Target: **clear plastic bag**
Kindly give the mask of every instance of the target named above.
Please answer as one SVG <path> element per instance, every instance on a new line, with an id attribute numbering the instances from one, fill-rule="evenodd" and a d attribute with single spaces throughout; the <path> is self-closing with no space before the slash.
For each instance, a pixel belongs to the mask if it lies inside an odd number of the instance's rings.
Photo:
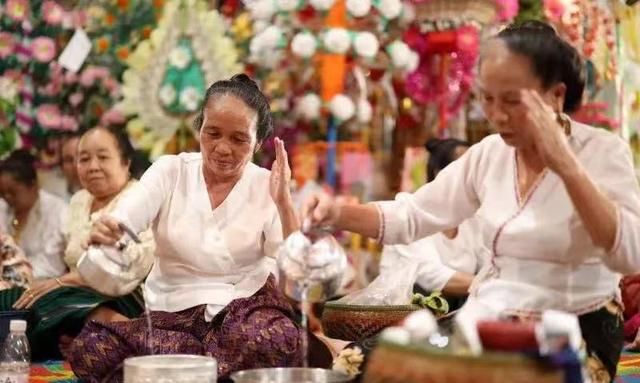
<path id="1" fill-rule="evenodd" d="M 347 295 L 336 301 L 336 303 L 352 305 L 407 305 L 411 304 L 413 295 L 413 287 L 417 277 L 418 267 L 418 263 L 407 261 L 402 263 L 395 270 L 383 273 L 373 280 L 369 285 L 362 289 Z"/>

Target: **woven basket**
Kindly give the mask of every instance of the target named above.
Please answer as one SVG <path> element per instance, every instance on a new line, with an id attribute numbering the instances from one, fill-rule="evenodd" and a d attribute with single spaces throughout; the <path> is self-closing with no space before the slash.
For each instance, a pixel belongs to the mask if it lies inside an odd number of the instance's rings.
<path id="1" fill-rule="evenodd" d="M 403 320 L 408 315 L 417 310 L 422 309 L 418 306 L 412 305 L 385 306 L 349 305 L 329 302 L 325 304 L 322 316 L 322 324 L 324 332 L 328 337 L 338 339 L 352 341 L 359 341 L 374 336 L 387 327 L 392 326 Z"/>
<path id="2" fill-rule="evenodd" d="M 494 383 L 564 383 L 564 373 L 560 370 L 554 370 L 536 361 L 520 355 L 491 353 L 478 357 L 467 355 L 453 355 L 442 351 L 419 348 L 404 347 L 382 343 L 373 351 L 362 381 L 364 383 L 465 383 L 471 382 Z"/>

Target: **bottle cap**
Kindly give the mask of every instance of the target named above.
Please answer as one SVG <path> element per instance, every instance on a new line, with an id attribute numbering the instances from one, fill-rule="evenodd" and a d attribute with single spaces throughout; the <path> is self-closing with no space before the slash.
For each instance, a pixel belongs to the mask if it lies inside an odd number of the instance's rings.
<path id="1" fill-rule="evenodd" d="M 27 326 L 27 322 L 24 320 L 11 320 L 10 323 L 10 331 L 13 332 L 26 332 Z"/>

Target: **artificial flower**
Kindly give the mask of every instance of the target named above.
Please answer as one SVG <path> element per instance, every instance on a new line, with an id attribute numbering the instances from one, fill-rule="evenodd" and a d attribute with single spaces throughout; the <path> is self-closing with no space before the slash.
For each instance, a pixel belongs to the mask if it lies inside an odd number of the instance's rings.
<path id="1" fill-rule="evenodd" d="M 380 46 L 378 40 L 374 34 L 370 32 L 360 32 L 357 33 L 353 43 L 355 52 L 360 56 L 367 58 L 373 58 L 378 52 Z"/>
<path id="2" fill-rule="evenodd" d="M 248 4 L 248 8 L 251 15 L 254 19 L 259 20 L 268 20 L 274 15 L 275 11 L 275 6 L 273 0 L 257 0 Z"/>
<path id="3" fill-rule="evenodd" d="M 307 32 L 301 32 L 296 34 L 292 40 L 291 47 L 292 52 L 298 57 L 307 58 L 311 57 L 316 53 L 317 43 L 315 37 L 311 33 Z"/>
<path id="4" fill-rule="evenodd" d="M 327 50 L 332 53 L 340 54 L 344 54 L 349 50 L 351 42 L 349 34 L 346 29 L 340 28 L 330 28 L 325 34 L 323 40 L 324 45 Z"/>
<path id="5" fill-rule="evenodd" d="M 298 0 L 276 0 L 276 2 L 278 10 L 286 12 L 290 12 L 296 9 L 298 5 Z"/>
<path id="6" fill-rule="evenodd" d="M 175 88 L 170 84 L 166 84 L 160 88 L 158 96 L 159 96 L 159 99 L 164 106 L 168 106 L 172 104 L 175 100 L 177 95 Z"/>
<path id="7" fill-rule="evenodd" d="M 80 79 L 79 81 L 82 86 L 87 88 L 93 86 L 96 80 L 96 76 L 94 71 L 90 68 L 86 68 L 80 75 Z"/>
<path id="8" fill-rule="evenodd" d="M 347 96 L 343 94 L 336 94 L 331 100 L 329 104 L 329 109 L 332 115 L 340 121 L 346 121 L 350 119 L 354 116 L 355 112 L 355 106 L 352 100 Z"/>
<path id="9" fill-rule="evenodd" d="M 169 59 L 170 64 L 175 67 L 179 69 L 185 69 L 190 63 L 192 59 L 190 51 L 187 47 L 180 46 L 175 48 L 170 52 Z"/>
<path id="10" fill-rule="evenodd" d="M 109 76 L 103 79 L 103 85 L 105 89 L 111 93 L 115 91 L 119 91 L 120 85 L 113 77 Z"/>
<path id="11" fill-rule="evenodd" d="M 324 11 L 328 10 L 332 7 L 335 2 L 335 0 L 310 0 L 310 3 L 313 8 L 320 11 Z"/>
<path id="12" fill-rule="evenodd" d="M 61 114 L 59 109 L 57 105 L 51 104 L 42 104 L 37 108 L 36 115 L 37 122 L 45 129 L 59 129 L 61 124 Z"/>
<path id="13" fill-rule="evenodd" d="M 389 20 L 397 18 L 401 14 L 402 10 L 402 4 L 400 0 L 381 0 L 378 7 L 378 11 L 380 12 L 383 17 Z"/>
<path id="14" fill-rule="evenodd" d="M 64 74 L 64 83 L 67 85 L 71 85 L 77 82 L 78 81 L 78 77 L 76 73 L 69 71 Z"/>
<path id="15" fill-rule="evenodd" d="M 399 41 L 395 41 L 387 46 L 387 50 L 391 59 L 393 65 L 397 68 L 405 68 L 409 65 L 411 58 L 411 50 L 405 42 Z"/>
<path id="16" fill-rule="evenodd" d="M 130 1 L 128 0 L 117 0 L 118 9 L 119 7 L 120 9 L 121 10 L 126 11 L 130 4 Z"/>
<path id="17" fill-rule="evenodd" d="M 71 106 L 76 107 L 84 100 L 84 96 L 83 93 L 79 92 L 75 92 L 69 96 L 69 102 Z"/>
<path id="18" fill-rule="evenodd" d="M 202 97 L 196 88 L 192 87 L 186 87 L 180 94 L 179 101 L 182 106 L 188 111 L 192 112 L 197 110 L 200 104 Z"/>
<path id="19" fill-rule="evenodd" d="M 366 15 L 370 12 L 371 6 L 371 0 L 347 0 L 346 5 L 347 11 L 354 17 L 362 17 Z"/>
<path id="20" fill-rule="evenodd" d="M 368 100 L 364 99 L 360 99 L 358 102 L 357 107 L 357 116 L 358 122 L 363 123 L 367 123 L 371 121 L 373 112 L 372 107 Z"/>
<path id="21" fill-rule="evenodd" d="M 42 10 L 43 18 L 47 24 L 54 25 L 58 25 L 62 22 L 65 13 L 63 9 L 56 1 L 50 0 L 45 0 L 42 5 Z"/>
<path id="22" fill-rule="evenodd" d="M 299 99 L 296 106 L 296 111 L 299 116 L 303 119 L 308 121 L 316 119 L 320 116 L 320 111 L 322 103 L 320 97 L 316 94 L 311 93 L 307 94 Z"/>
<path id="23" fill-rule="evenodd" d="M 519 7 L 519 0 L 498 0 L 498 20 L 503 22 L 508 21 L 512 19 L 518 15 Z"/>
<path id="24" fill-rule="evenodd" d="M 16 43 L 15 45 L 15 40 L 14 35 L 8 32 L 0 32 L 0 58 L 5 58 L 10 56 L 14 54 Z"/>
<path id="25" fill-rule="evenodd" d="M 76 118 L 72 116 L 66 115 L 65 115 L 60 118 L 60 129 L 66 131 L 77 131 L 79 126 L 79 124 Z"/>
<path id="26" fill-rule="evenodd" d="M 122 112 L 115 108 L 111 108 L 101 116 L 100 124 L 104 126 L 109 126 L 123 124 L 126 120 L 126 119 Z"/>
<path id="27" fill-rule="evenodd" d="M 50 62 L 55 57 L 56 53 L 56 48 L 55 43 L 52 39 L 48 37 L 40 36 L 33 40 L 31 44 L 31 49 L 34 59 L 40 62 L 45 63 Z"/>
<path id="28" fill-rule="evenodd" d="M 346 348 L 342 350 L 334 360 L 332 370 L 345 374 L 353 378 L 361 373 L 360 369 L 364 361 L 364 356 L 361 349 L 357 347 L 352 348 Z"/>
<path id="29" fill-rule="evenodd" d="M 101 54 L 106 52 L 109 49 L 110 43 L 109 39 L 106 37 L 101 37 L 96 40 L 96 49 L 97 53 Z"/>
<path id="30" fill-rule="evenodd" d="M 116 55 L 120 61 L 126 61 L 129 56 L 130 52 L 129 47 L 125 46 L 120 46 L 116 51 Z"/>
<path id="31" fill-rule="evenodd" d="M 420 63 L 420 57 L 417 52 L 411 50 L 409 56 L 405 69 L 407 72 L 411 72 L 416 71 Z"/>
<path id="32" fill-rule="evenodd" d="M 17 97 L 18 93 L 18 86 L 17 82 L 13 79 L 7 76 L 3 75 L 4 76 L 0 76 L 0 98 L 6 100 L 13 100 Z"/>
<path id="33" fill-rule="evenodd" d="M 29 2 L 26 0 L 7 0 L 6 5 L 5 11 L 8 17 L 9 17 L 15 21 L 20 22 L 25 20 L 30 10 L 29 6 Z"/>

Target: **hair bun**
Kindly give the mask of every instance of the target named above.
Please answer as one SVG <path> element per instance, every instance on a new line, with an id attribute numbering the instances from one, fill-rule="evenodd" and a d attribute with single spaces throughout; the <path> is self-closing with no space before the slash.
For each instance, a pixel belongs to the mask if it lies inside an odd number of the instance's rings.
<path id="1" fill-rule="evenodd" d="M 507 29 L 527 30 L 539 32 L 555 36 L 559 36 L 556 31 L 550 24 L 537 20 L 527 20 L 523 22 L 518 24 L 514 24 Z"/>
<path id="2" fill-rule="evenodd" d="M 10 154 L 8 158 L 10 158 L 13 160 L 17 160 L 28 164 L 32 167 L 37 161 L 37 160 L 36 156 L 26 149 L 17 149 Z"/>
<path id="3" fill-rule="evenodd" d="M 425 143 L 425 147 L 427 151 L 432 152 L 435 150 L 442 144 L 443 140 L 436 138 L 431 138 Z"/>
<path id="4" fill-rule="evenodd" d="M 247 75 L 243 73 L 239 73 L 241 74 L 237 74 L 232 77 L 231 77 L 230 81 L 238 82 L 243 84 L 248 85 L 258 90 L 260 90 L 260 89 L 257 83 Z"/>

